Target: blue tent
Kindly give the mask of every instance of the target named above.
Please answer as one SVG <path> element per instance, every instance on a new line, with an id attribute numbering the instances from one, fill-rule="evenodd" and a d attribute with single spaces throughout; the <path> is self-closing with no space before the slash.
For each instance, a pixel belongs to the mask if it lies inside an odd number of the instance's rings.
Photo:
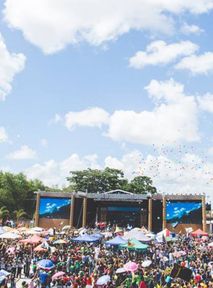
<path id="1" fill-rule="evenodd" d="M 84 234 L 79 236 L 75 238 L 70 239 L 73 241 L 80 242 L 95 242 L 101 240 L 98 238 L 93 236 L 93 235 Z"/>
<path id="2" fill-rule="evenodd" d="M 124 239 L 120 236 L 116 236 L 116 237 L 110 240 L 105 242 L 106 245 L 113 245 L 113 246 L 125 244 L 127 243 L 127 240 Z"/>
<path id="3" fill-rule="evenodd" d="M 102 239 L 103 237 L 104 236 L 98 233 L 94 233 L 96 234 L 89 235 L 95 238 Z"/>

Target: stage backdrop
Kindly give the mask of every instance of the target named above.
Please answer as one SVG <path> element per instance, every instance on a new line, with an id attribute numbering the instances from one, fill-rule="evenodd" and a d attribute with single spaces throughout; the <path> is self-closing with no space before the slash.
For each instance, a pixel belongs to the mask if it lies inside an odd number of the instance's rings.
<path id="1" fill-rule="evenodd" d="M 39 214 L 39 218 L 59 219 L 69 219 L 70 215 L 70 211 L 71 199 L 69 198 L 41 197 L 40 200 Z"/>
<path id="2" fill-rule="evenodd" d="M 166 222 L 169 223 L 174 227 L 175 227 L 179 224 L 202 224 L 202 202 L 200 201 L 167 201 L 166 206 Z"/>

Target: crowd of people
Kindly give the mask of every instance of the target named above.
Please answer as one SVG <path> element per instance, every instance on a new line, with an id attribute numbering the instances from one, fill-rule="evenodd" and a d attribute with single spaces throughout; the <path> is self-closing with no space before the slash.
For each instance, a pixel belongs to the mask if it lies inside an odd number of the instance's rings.
<path id="1" fill-rule="evenodd" d="M 114 237 L 115 233 L 100 231 L 97 233 L 103 233 L 98 241 L 90 242 L 81 242 L 75 241 L 76 231 L 70 230 L 49 233 L 42 231 L 38 237 L 36 243 L 31 243 L 25 240 L 34 237 L 20 232 L 22 239 L 1 239 L 0 244 L 0 279 L 2 287 L 43 287 L 64 287 L 77 288 L 102 287 L 106 288 L 115 287 L 137 288 L 184 287 L 213 287 L 213 249 L 210 244 L 213 240 L 211 236 L 207 237 L 194 237 L 190 235 L 178 235 L 173 239 L 156 242 L 154 239 L 149 242 L 147 249 L 141 250 L 129 249 L 128 244 L 125 248 L 118 246 L 110 246 L 105 244 L 107 240 Z M 192 273 L 189 281 L 186 281 L 177 273 L 175 277 L 170 276 L 175 264 L 188 269 Z M 125 269 L 126 262 L 131 264 L 134 269 Z M 86 231 L 86 233 L 94 233 L 94 231 Z"/>

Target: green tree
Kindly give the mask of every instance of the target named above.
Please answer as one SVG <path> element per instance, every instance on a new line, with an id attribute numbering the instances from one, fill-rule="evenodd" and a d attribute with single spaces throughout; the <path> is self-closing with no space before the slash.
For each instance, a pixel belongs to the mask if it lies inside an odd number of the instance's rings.
<path id="1" fill-rule="evenodd" d="M 133 180 L 132 179 L 128 185 L 128 189 L 133 193 L 143 194 L 147 194 L 149 193 L 154 194 L 158 191 L 157 190 L 153 185 L 153 183 L 150 177 L 144 176 L 137 176 Z"/>
<path id="2" fill-rule="evenodd" d="M 14 213 L 15 220 L 18 222 L 22 219 L 26 218 L 27 217 L 27 213 L 23 210 L 25 209 L 18 209 L 20 210 L 15 210 Z"/>
<path id="3" fill-rule="evenodd" d="M 100 192 L 100 193 L 112 190 L 119 189 L 125 190 L 129 191 L 133 193 L 147 194 L 149 193 L 153 194 L 157 192 L 156 188 L 153 186 L 152 181 L 149 177 L 145 176 L 138 176 L 129 182 L 124 178 L 124 174 L 121 170 L 109 168 L 108 167 L 103 170 L 91 169 L 80 171 L 71 171 L 71 177 L 66 178 L 70 182 L 70 186 L 65 190 L 70 191 L 86 191 L 89 193 L 96 193 Z"/>
<path id="4" fill-rule="evenodd" d="M 96 193 L 100 192 L 100 193 L 116 189 L 123 189 L 123 187 L 129 182 L 124 178 L 124 174 L 121 170 L 109 168 L 108 167 L 103 170 L 93 169 L 89 169 L 81 171 L 71 171 L 71 177 L 66 178 L 70 183 L 69 187 L 71 191 L 86 191 L 89 193 Z"/>
<path id="5" fill-rule="evenodd" d="M 34 192 L 38 190 L 44 190 L 45 188 L 41 181 L 37 180 L 27 180 L 26 176 L 22 173 L 17 174 L 13 174 L 9 172 L 0 172 L 0 206 L 6 206 L 10 212 L 21 209 L 24 209 L 29 216 L 32 216 L 35 206 L 35 197 Z"/>
<path id="6" fill-rule="evenodd" d="M 2 223 L 3 224 L 8 216 L 9 216 L 9 211 L 6 206 L 2 206 L 0 209 L 0 219 Z"/>

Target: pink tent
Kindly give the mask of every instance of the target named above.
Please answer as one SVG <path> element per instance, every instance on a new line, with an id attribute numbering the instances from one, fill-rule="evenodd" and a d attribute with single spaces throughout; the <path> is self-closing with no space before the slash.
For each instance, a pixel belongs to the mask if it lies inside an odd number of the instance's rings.
<path id="1" fill-rule="evenodd" d="M 197 229 L 197 230 L 191 233 L 191 235 L 195 237 L 204 236 L 208 236 L 208 233 L 205 232 L 200 229 Z"/>
<path id="2" fill-rule="evenodd" d="M 41 237 L 37 235 L 34 235 L 26 239 L 22 240 L 20 240 L 21 243 L 30 244 L 37 244 L 43 241 L 43 237 L 42 239 Z"/>
<path id="3" fill-rule="evenodd" d="M 46 252 L 47 250 L 47 249 L 42 247 L 42 244 L 41 244 L 36 247 L 34 249 L 35 252 Z"/>

